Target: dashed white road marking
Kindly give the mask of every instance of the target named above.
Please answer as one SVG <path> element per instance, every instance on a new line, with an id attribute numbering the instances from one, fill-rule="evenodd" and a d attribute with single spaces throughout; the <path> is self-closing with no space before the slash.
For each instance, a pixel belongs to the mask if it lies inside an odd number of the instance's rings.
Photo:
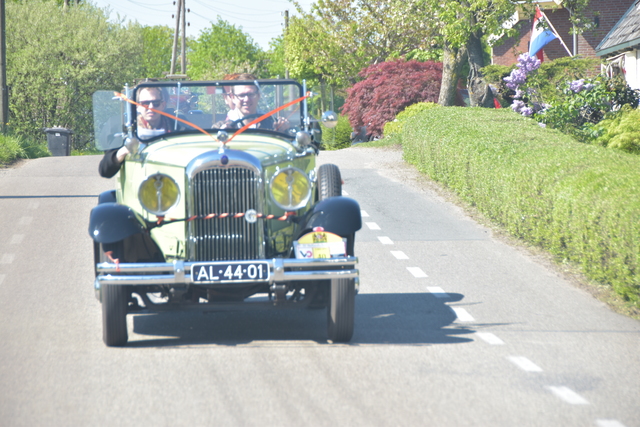
<path id="1" fill-rule="evenodd" d="M 10 241 L 10 244 L 21 244 L 25 236 L 22 234 L 16 234 L 14 235 L 13 235 Z"/>
<path id="2" fill-rule="evenodd" d="M 499 338 L 495 335 L 491 333 L 481 332 L 477 332 L 476 335 L 480 338 L 486 342 L 491 345 L 503 345 L 506 343 Z"/>
<path id="3" fill-rule="evenodd" d="M 542 372 L 542 369 L 531 361 L 525 357 L 519 356 L 511 356 L 507 358 L 513 363 L 525 371 L 530 372 Z"/>
<path id="4" fill-rule="evenodd" d="M 457 319 L 461 322 L 474 322 L 475 320 L 464 308 L 456 307 L 450 307 L 453 311 L 455 314 Z"/>
<path id="5" fill-rule="evenodd" d="M 550 386 L 546 387 L 553 392 L 556 396 L 568 403 L 576 405 L 585 405 L 590 403 L 581 396 L 572 390 L 567 387 L 563 386 Z"/>
<path id="6" fill-rule="evenodd" d="M 407 270 L 416 278 L 424 278 L 429 277 L 418 267 L 407 267 Z"/>
<path id="7" fill-rule="evenodd" d="M 396 259 L 401 260 L 405 259 L 409 259 L 409 258 L 404 252 L 400 251 L 391 251 L 391 253 Z"/>
<path id="8" fill-rule="evenodd" d="M 380 230 L 380 227 L 374 222 L 367 222 L 365 223 L 370 230 Z"/>
<path id="9" fill-rule="evenodd" d="M 626 427 L 622 423 L 616 420 L 606 419 L 600 419 L 596 420 L 596 425 L 599 427 Z"/>
<path id="10" fill-rule="evenodd" d="M 378 236 L 378 239 L 382 244 L 387 245 L 393 245 L 393 241 L 388 237 L 384 236 Z"/>
<path id="11" fill-rule="evenodd" d="M 18 220 L 19 225 L 30 225 L 33 220 L 33 217 L 29 216 L 23 216 Z"/>
<path id="12" fill-rule="evenodd" d="M 364 217 L 369 217 L 369 215 L 365 210 L 361 210 L 361 217 L 366 218 Z"/>
<path id="13" fill-rule="evenodd" d="M 342 190 L 342 194 L 343 196 L 347 196 L 349 195 L 348 192 L 347 192 L 344 190 Z"/>
<path id="14" fill-rule="evenodd" d="M 442 288 L 438 287 L 427 287 L 428 292 L 429 292 L 433 295 L 438 298 L 448 298 L 451 296 L 445 292 Z"/>
<path id="15" fill-rule="evenodd" d="M 3 254 L 0 258 L 0 264 L 10 264 L 14 261 L 15 257 L 15 255 L 13 254 Z"/>

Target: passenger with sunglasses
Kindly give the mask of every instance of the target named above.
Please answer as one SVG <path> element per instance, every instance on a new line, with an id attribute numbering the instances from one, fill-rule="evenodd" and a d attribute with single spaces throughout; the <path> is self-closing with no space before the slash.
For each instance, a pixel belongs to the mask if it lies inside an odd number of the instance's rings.
<path id="1" fill-rule="evenodd" d="M 171 132 L 172 122 L 166 117 L 156 111 L 163 111 L 166 105 L 161 88 L 157 87 L 143 87 L 138 93 L 136 98 L 137 106 L 137 134 L 139 138 L 145 139 Z M 106 151 L 104 156 L 99 165 L 99 172 L 101 176 L 108 178 L 113 177 L 119 170 L 126 157 L 130 152 L 126 146 L 119 147 L 121 148 Z"/>

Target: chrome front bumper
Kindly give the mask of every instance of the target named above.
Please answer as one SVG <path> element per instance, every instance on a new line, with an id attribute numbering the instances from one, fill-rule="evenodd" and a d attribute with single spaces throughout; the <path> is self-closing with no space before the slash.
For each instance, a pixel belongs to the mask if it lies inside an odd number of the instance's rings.
<path id="1" fill-rule="evenodd" d="M 192 266 L 203 262 L 193 262 L 175 261 L 171 263 L 123 263 L 117 265 L 113 263 L 100 263 L 96 265 L 97 276 L 95 283 L 96 291 L 99 291 L 101 284 L 135 286 L 193 284 L 191 273 Z M 270 269 L 269 280 L 262 281 L 266 284 L 283 283 L 294 281 L 323 280 L 345 278 L 358 278 L 358 271 L 355 267 L 358 262 L 357 257 L 340 257 L 342 258 L 319 259 L 287 259 L 253 260 L 267 262 Z M 221 280 L 213 284 L 205 285 L 233 284 L 238 282 Z"/>

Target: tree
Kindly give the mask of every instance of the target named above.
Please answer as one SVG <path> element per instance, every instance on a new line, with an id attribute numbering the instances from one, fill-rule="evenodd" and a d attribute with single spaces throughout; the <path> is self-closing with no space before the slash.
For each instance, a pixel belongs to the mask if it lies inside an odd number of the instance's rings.
<path id="1" fill-rule="evenodd" d="M 7 3 L 7 81 L 10 88 L 10 127 L 19 135 L 34 140 L 44 140 L 43 128 L 59 125 L 71 129 L 74 133 L 74 147 L 83 148 L 93 139 L 92 106 L 92 93 L 100 89 L 121 90 L 126 82 L 132 83 L 139 74 L 138 62 L 131 59 L 140 57 L 142 42 L 141 33 L 137 27 L 126 27 L 108 22 L 104 11 L 90 4 L 81 4 L 64 10 L 53 1 L 43 1 L 34 7 L 33 3 Z"/>
<path id="2" fill-rule="evenodd" d="M 292 1 L 296 7 L 300 16 L 291 18 L 289 27 L 285 35 L 287 65 L 293 75 L 299 78 L 312 76 L 321 81 L 340 87 L 350 86 L 357 81 L 357 74 L 367 66 L 433 49 L 433 27 L 430 13 L 422 8 L 422 0 L 318 0 L 309 13 L 305 12 L 296 1 Z"/>
<path id="3" fill-rule="evenodd" d="M 438 99 L 439 88 L 442 77 L 442 64 L 431 61 L 427 62 L 407 61 L 401 59 L 372 65 L 362 71 L 360 75 L 363 79 L 348 90 L 348 96 L 341 113 L 348 115 L 350 123 L 353 129 L 359 129 L 365 125 L 368 137 L 381 137 L 385 123 L 392 121 L 398 113 L 408 106 L 420 102 L 434 102 Z"/>
<path id="4" fill-rule="evenodd" d="M 517 7 L 523 10 L 527 10 L 532 0 L 524 0 L 518 3 L 508 0 L 430 0 L 424 0 L 422 5 L 434 13 L 434 20 L 438 22 L 438 43 L 443 46 L 444 51 L 443 60 L 443 78 L 439 100 L 440 105 L 452 105 L 455 98 L 455 93 L 462 68 L 462 62 L 466 59 L 469 65 L 469 74 L 467 80 L 467 85 L 472 106 L 493 106 L 493 98 L 480 70 L 485 65 L 484 58 L 484 40 L 488 35 L 504 33 L 508 36 L 515 34 L 516 29 L 506 29 L 502 26 L 514 13 Z"/>
<path id="5" fill-rule="evenodd" d="M 250 73 L 255 74 L 259 77 L 269 77 L 266 65 L 266 55 L 250 36 L 237 27 L 218 17 L 217 22 L 207 29 L 202 30 L 198 38 L 189 44 L 187 55 L 188 59 L 188 74 L 191 79 L 196 80 L 218 79 L 229 73 Z"/>
<path id="6" fill-rule="evenodd" d="M 141 28 L 142 34 L 142 43 L 143 52 L 139 62 L 142 67 L 142 76 L 150 78 L 160 78 L 170 70 L 174 30 L 167 26 L 146 26 Z"/>

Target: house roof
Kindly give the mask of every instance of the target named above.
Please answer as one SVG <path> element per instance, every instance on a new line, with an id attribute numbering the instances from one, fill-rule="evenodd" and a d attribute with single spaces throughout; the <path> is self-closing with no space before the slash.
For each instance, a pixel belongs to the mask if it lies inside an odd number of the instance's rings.
<path id="1" fill-rule="evenodd" d="M 636 0 L 627 11 L 596 48 L 596 55 L 601 56 L 606 56 L 618 52 L 640 45 L 640 0 Z"/>

